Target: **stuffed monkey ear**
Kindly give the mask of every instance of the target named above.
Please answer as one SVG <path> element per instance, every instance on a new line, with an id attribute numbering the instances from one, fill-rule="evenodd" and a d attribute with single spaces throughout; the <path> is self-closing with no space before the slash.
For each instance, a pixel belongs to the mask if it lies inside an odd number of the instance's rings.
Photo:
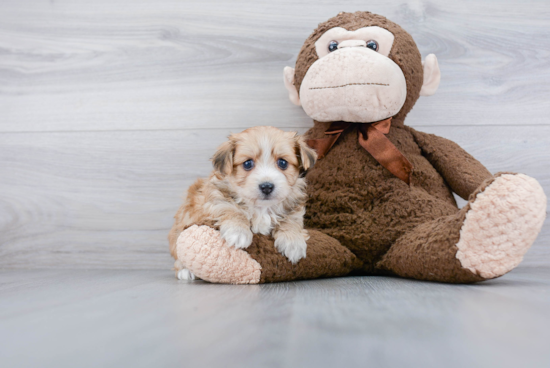
<path id="1" fill-rule="evenodd" d="M 298 106 L 301 106 L 301 104 L 298 92 L 294 84 L 294 81 L 295 69 L 288 66 L 284 68 L 284 83 L 289 93 L 289 98 L 292 103 Z"/>
<path id="2" fill-rule="evenodd" d="M 441 75 L 436 56 L 433 54 L 429 54 L 423 62 L 423 84 L 419 94 L 422 96 L 430 96 L 434 94 L 438 88 L 440 81 Z"/>
<path id="3" fill-rule="evenodd" d="M 220 145 L 218 149 L 212 158 L 212 161 L 214 168 L 219 176 L 223 177 L 231 173 L 233 169 L 233 158 L 235 146 L 235 142 L 231 135 L 229 140 Z"/>
<path id="4" fill-rule="evenodd" d="M 305 141 L 302 136 L 296 135 L 296 142 L 297 148 L 299 152 L 299 156 L 301 163 L 302 168 L 305 172 L 314 165 L 317 159 L 317 153 L 313 149 L 309 147 Z"/>

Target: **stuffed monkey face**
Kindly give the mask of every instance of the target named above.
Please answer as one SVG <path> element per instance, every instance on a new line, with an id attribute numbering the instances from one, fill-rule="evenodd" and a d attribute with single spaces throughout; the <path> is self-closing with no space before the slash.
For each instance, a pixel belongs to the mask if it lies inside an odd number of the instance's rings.
<path id="1" fill-rule="evenodd" d="M 303 107 L 307 115 L 317 121 L 323 122 L 342 121 L 360 123 L 367 123 L 381 120 L 397 115 L 401 110 L 405 115 L 420 95 L 429 95 L 434 93 L 439 83 L 440 75 L 435 55 L 429 55 L 423 64 L 416 46 L 408 34 L 397 25 L 379 16 L 366 12 L 358 12 L 353 14 L 343 13 L 322 24 L 306 41 L 298 57 L 297 66 L 306 70 L 297 71 L 287 66 L 284 72 L 284 80 L 292 102 Z M 302 75 L 301 80 L 295 82 L 295 75 Z M 408 97 L 409 102 L 403 110 Z"/>
<path id="2" fill-rule="evenodd" d="M 341 121 L 354 122 L 372 122 L 385 119 L 396 114 L 404 104 L 406 97 L 406 83 L 404 75 L 395 62 L 388 58 L 394 38 L 393 34 L 382 28 L 374 26 L 361 28 L 355 31 L 349 31 L 340 27 L 333 28 L 324 33 L 314 45 L 319 59 L 311 65 L 302 82 L 299 95 L 305 112 L 312 118 L 321 122 Z"/>

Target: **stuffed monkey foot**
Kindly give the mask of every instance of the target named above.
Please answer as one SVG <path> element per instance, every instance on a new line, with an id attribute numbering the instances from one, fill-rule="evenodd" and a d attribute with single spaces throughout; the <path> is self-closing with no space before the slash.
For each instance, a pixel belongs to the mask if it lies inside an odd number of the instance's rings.
<path id="1" fill-rule="evenodd" d="M 259 235 L 254 235 L 252 244 L 247 249 L 237 249 L 233 247 L 229 247 L 221 237 L 219 232 L 211 227 L 193 225 L 181 233 L 177 240 L 176 277 L 185 277 L 190 274 L 207 281 L 214 283 L 241 284 L 253 284 L 329 277 L 344 276 L 361 267 L 361 263 L 348 249 L 344 247 L 336 240 L 318 231 L 310 230 L 306 257 L 294 265 L 284 256 L 278 252 L 271 237 Z"/>
<path id="2" fill-rule="evenodd" d="M 260 282 L 261 266 L 243 250 L 228 246 L 217 231 L 207 226 L 201 226 L 193 225 L 181 233 L 177 241 L 177 249 L 176 274 L 178 278 L 191 274 L 209 282 L 218 283 L 241 284 L 256 284 Z"/>
<path id="3" fill-rule="evenodd" d="M 522 261 L 524 255 L 535 240 L 542 227 L 546 213 L 546 197 L 539 183 L 534 179 L 522 174 L 502 173 L 484 183 L 470 198 L 469 203 L 455 215 L 440 218 L 419 226 L 397 240 L 378 265 L 381 269 L 388 270 L 400 276 L 426 280 L 456 283 L 465 283 L 481 281 L 501 276 L 513 269 Z"/>
<path id="4" fill-rule="evenodd" d="M 458 251 L 456 256 L 462 266 L 484 278 L 488 279 L 498 277 L 512 270 L 522 261 L 524 255 L 536 239 L 543 225 L 545 219 L 547 200 L 542 188 L 536 180 L 523 174 L 503 174 L 495 179 L 469 206 L 460 234 L 460 239 L 457 245 Z"/>

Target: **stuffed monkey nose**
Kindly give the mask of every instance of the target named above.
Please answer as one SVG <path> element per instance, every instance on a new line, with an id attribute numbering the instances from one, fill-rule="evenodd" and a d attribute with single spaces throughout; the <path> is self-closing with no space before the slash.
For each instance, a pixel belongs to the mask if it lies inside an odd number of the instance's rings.
<path id="1" fill-rule="evenodd" d="M 343 41 L 338 44 L 338 49 L 349 47 L 366 47 L 366 41 L 362 40 L 347 40 Z"/>

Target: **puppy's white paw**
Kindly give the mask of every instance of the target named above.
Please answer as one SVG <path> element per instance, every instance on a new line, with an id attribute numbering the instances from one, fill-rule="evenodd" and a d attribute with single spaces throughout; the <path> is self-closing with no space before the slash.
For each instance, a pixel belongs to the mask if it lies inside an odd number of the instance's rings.
<path id="1" fill-rule="evenodd" d="M 306 241 L 307 237 L 305 237 L 303 233 L 283 232 L 278 232 L 275 237 L 275 241 L 274 244 L 277 250 L 282 254 L 287 257 L 292 264 L 296 264 L 299 260 L 306 257 L 306 253 L 307 247 Z"/>
<path id="2" fill-rule="evenodd" d="M 221 236 L 226 242 L 230 246 L 234 246 L 238 249 L 243 249 L 248 247 L 252 242 L 253 238 L 253 234 L 249 228 L 223 223 L 220 227 L 220 232 Z"/>
<path id="3" fill-rule="evenodd" d="M 178 271 L 177 272 L 177 278 L 180 280 L 187 280 L 191 281 L 196 279 L 196 277 L 192 272 L 187 269 L 182 269 Z"/>

